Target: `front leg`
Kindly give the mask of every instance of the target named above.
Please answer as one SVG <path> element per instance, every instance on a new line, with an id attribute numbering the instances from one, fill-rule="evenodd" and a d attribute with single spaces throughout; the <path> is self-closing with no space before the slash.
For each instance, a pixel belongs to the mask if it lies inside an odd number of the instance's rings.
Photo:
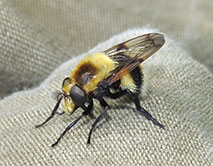
<path id="1" fill-rule="evenodd" d="M 77 124 L 77 123 L 81 118 L 85 116 L 86 115 L 82 113 L 78 118 L 69 125 L 68 125 L 61 135 L 59 137 L 55 143 L 50 146 L 52 147 L 56 146 L 65 134 L 76 124 Z"/>
<path id="2" fill-rule="evenodd" d="M 107 111 L 110 107 L 103 98 L 103 97 L 98 95 L 96 96 L 94 95 L 93 97 L 97 99 L 100 103 L 103 108 L 104 106 L 104 111 L 98 116 L 92 125 L 92 127 L 89 133 L 88 137 L 87 144 L 90 144 L 91 140 L 90 142 L 93 131 L 100 120 L 103 119 L 104 116 L 106 115 Z"/>
<path id="3" fill-rule="evenodd" d="M 56 104 L 54 108 L 49 117 L 47 117 L 47 119 L 42 123 L 35 126 L 37 128 L 38 128 L 44 125 L 45 124 L 51 119 L 56 115 L 54 114 L 59 114 L 61 113 L 57 113 L 57 110 L 63 97 L 59 98 L 59 99 Z"/>
<path id="4" fill-rule="evenodd" d="M 127 90 L 128 95 L 129 93 L 130 98 L 135 104 L 138 111 L 144 115 L 147 119 L 152 121 L 153 123 L 161 128 L 164 128 L 164 126 L 154 118 L 153 119 L 152 115 L 143 108 L 140 106 L 140 102 L 139 101 L 138 96 L 139 95 L 135 94 L 129 90 Z"/>
<path id="5" fill-rule="evenodd" d="M 85 106 L 80 107 L 85 111 L 78 117 L 78 118 L 69 125 L 68 125 L 61 135 L 59 137 L 55 143 L 51 145 L 53 147 L 59 143 L 59 142 L 68 131 L 76 124 L 77 124 L 78 121 L 85 116 L 90 114 L 92 110 L 93 106 L 93 101 L 91 98 L 89 101 L 89 105 L 87 107 Z M 76 111 L 77 109 L 79 107 L 76 107 Z"/>

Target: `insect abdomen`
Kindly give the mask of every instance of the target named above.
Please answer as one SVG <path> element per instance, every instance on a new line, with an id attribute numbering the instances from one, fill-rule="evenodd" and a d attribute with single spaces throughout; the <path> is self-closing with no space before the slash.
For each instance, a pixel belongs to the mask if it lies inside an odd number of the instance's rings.
<path id="1" fill-rule="evenodd" d="M 129 89 L 133 92 L 135 92 L 139 93 L 143 82 L 143 78 L 142 69 L 141 67 L 136 67 L 135 69 L 121 78 L 121 82 L 120 86 L 124 89 Z"/>

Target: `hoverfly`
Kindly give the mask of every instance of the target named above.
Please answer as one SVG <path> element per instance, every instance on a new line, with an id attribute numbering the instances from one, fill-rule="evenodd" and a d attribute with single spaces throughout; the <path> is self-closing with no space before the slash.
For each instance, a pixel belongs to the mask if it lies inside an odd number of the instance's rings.
<path id="1" fill-rule="evenodd" d="M 72 114 L 79 108 L 83 109 L 82 114 L 66 128 L 54 144 L 52 144 L 52 147 L 58 144 L 61 139 L 79 120 L 88 115 L 91 115 L 93 107 L 93 99 L 98 100 L 103 109 L 103 110 L 93 123 L 88 136 L 87 143 L 90 144 L 93 131 L 97 124 L 104 116 L 110 108 L 104 98 L 107 97 L 112 99 L 116 99 L 124 95 L 128 95 L 131 101 L 135 103 L 136 109 L 144 115 L 149 120 L 162 129 L 163 125 L 153 118 L 151 114 L 141 107 L 138 97 L 143 83 L 143 73 L 140 64 L 143 62 L 161 48 L 165 42 L 163 35 L 158 33 L 148 33 L 150 34 L 141 35 L 114 46 L 101 53 L 94 53 L 83 58 L 71 74 L 70 77 L 65 78 L 62 84 L 62 93 L 60 93 L 58 100 L 50 116 L 42 123 L 36 126 L 36 128 L 42 126 L 54 117 L 61 102 L 65 113 Z"/>

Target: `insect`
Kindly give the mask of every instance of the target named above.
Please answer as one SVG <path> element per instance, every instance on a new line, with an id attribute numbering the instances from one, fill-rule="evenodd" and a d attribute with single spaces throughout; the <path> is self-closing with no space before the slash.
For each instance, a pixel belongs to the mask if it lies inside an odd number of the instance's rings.
<path id="1" fill-rule="evenodd" d="M 42 123 L 36 126 L 36 128 L 41 127 L 54 117 L 55 114 L 59 114 L 57 110 L 61 102 L 64 109 L 63 113 L 73 114 L 79 108 L 83 109 L 83 111 L 79 117 L 69 125 L 66 128 L 54 144 L 52 144 L 52 147 L 58 144 L 61 139 L 79 120 L 88 115 L 91 115 L 93 107 L 93 99 L 98 100 L 103 109 L 103 110 L 93 123 L 88 135 L 87 144 L 90 144 L 93 131 L 97 124 L 104 116 L 110 108 L 110 107 L 104 98 L 116 99 L 124 95 L 128 95 L 131 101 L 135 103 L 136 109 L 149 120 L 161 128 L 164 126 L 159 122 L 148 112 L 140 105 L 139 98 L 140 91 L 143 84 L 143 73 L 140 64 L 143 62 L 161 48 L 165 42 L 163 35 L 158 33 L 148 33 L 150 34 L 141 35 L 114 46 L 101 53 L 94 53 L 83 58 L 71 74 L 70 77 L 65 78 L 62 84 L 62 91 L 59 96 L 56 104 L 50 116 Z"/>

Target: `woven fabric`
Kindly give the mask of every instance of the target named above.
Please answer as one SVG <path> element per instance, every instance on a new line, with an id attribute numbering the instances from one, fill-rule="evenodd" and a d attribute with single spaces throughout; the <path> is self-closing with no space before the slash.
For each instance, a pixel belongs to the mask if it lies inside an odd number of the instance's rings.
<path id="1" fill-rule="evenodd" d="M 50 113 L 56 101 L 53 99 L 52 94 L 55 90 L 60 90 L 62 81 L 64 77 L 68 76 L 80 59 L 92 52 L 99 52 L 117 43 L 141 34 L 147 33 L 153 31 L 146 29 L 135 29 L 120 34 L 99 45 L 84 55 L 74 58 L 63 64 L 37 88 L 30 90 L 16 93 L 11 96 L 4 99 L 0 102 L 1 120 L 0 124 L 1 132 L 0 136 L 1 144 L 1 150 L 0 165 L 45 165 L 155 165 L 211 165 L 212 161 L 211 155 L 212 145 L 212 108 L 213 92 L 212 85 L 213 77 L 209 74 L 207 70 L 187 56 L 187 54 L 174 42 L 167 38 L 164 47 L 143 64 L 145 77 L 146 94 L 141 96 L 141 104 L 156 118 L 165 125 L 165 130 L 155 126 L 136 111 L 133 104 L 125 97 L 117 101 L 109 100 L 108 101 L 112 108 L 109 112 L 109 117 L 103 120 L 96 129 L 92 138 L 92 145 L 87 146 L 86 141 L 88 133 L 94 120 L 88 117 L 79 122 L 70 132 L 68 132 L 58 145 L 53 150 L 50 146 L 55 141 L 65 128 L 69 124 L 83 111 L 80 110 L 71 116 L 57 116 L 46 125 L 36 130 L 34 126 L 42 122 Z M 96 102 L 94 112 L 94 116 L 98 116 L 102 109 Z"/>
<path id="2" fill-rule="evenodd" d="M 212 165 L 213 161 L 213 126 L 212 103 L 213 99 L 212 52 L 213 33 L 212 29 L 212 0 L 176 1 L 164 1 L 136 0 L 127 2 L 115 1 L 70 1 L 62 0 L 58 1 L 42 0 L 33 1 L 25 0 L 0 0 L 0 132 L 0 165 L 151 165 L 171 166 L 176 165 Z M 145 77 L 145 83 L 141 97 L 141 105 L 165 126 L 165 130 L 155 126 L 136 111 L 133 104 L 125 97 L 115 101 L 107 100 L 112 107 L 107 116 L 97 127 L 92 138 L 91 146 L 86 145 L 87 136 L 94 118 L 87 117 L 81 121 L 69 132 L 64 137 L 59 144 L 53 149 L 49 146 L 55 142 L 64 129 L 81 113 L 81 109 L 71 116 L 64 115 L 57 116 L 46 125 L 36 130 L 35 125 L 43 122 L 50 113 L 56 102 L 53 92 L 61 89 L 61 84 L 64 78 L 68 76 L 81 59 L 90 53 L 102 51 L 118 43 L 139 35 L 150 32 L 161 32 L 175 39 L 178 43 L 166 37 L 166 43 L 163 48 L 143 64 Z M 95 102 L 94 117 L 98 116 L 102 109 L 99 104 Z M 147 24 L 158 29 L 145 28 L 141 29 L 124 30 L 134 27 L 142 27 Z M 29 89 L 12 94 L 14 92 L 25 88 Z M 90 52 L 86 51 L 95 46 Z M 109 38 L 106 42 L 99 43 Z"/>
<path id="3" fill-rule="evenodd" d="M 9 1 L 5 1 L 1 0 L 0 3 L 0 81 L 0 98 L 18 90 L 30 87 L 37 85 L 49 75 L 51 71 L 55 69 L 60 63 L 68 59 L 72 56 L 67 53 L 74 52 L 74 49 L 66 47 L 65 44 L 63 44 L 55 37 L 48 34 L 44 29 L 44 28 L 29 20 L 27 21 L 25 20 Z"/>

